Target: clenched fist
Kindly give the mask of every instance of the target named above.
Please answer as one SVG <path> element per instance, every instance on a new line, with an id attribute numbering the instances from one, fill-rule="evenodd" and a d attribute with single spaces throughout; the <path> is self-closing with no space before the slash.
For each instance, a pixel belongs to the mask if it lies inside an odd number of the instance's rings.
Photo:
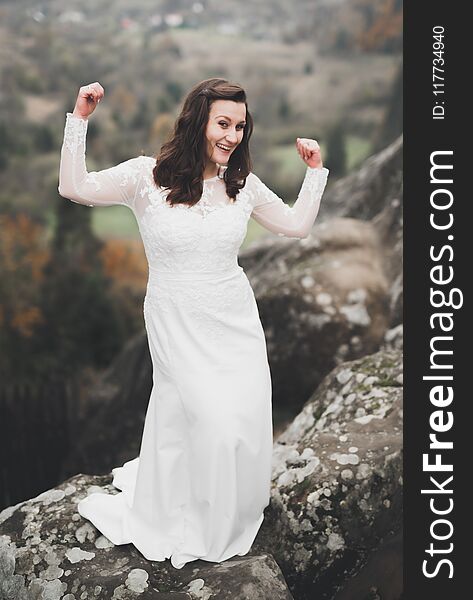
<path id="1" fill-rule="evenodd" d="M 322 168 L 323 164 L 320 151 L 320 147 L 317 141 L 312 139 L 304 138 L 297 138 L 296 143 L 297 150 L 302 159 L 309 167 L 316 168 Z"/>
<path id="2" fill-rule="evenodd" d="M 97 105 L 104 96 L 104 88 L 97 82 L 80 87 L 73 112 L 73 115 L 81 118 L 85 120 L 93 113 Z"/>

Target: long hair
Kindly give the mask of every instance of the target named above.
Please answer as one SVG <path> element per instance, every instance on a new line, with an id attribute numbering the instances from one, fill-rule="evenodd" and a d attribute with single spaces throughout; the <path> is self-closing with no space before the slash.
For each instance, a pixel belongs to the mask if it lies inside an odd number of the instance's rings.
<path id="1" fill-rule="evenodd" d="M 206 154 L 207 142 L 205 133 L 209 118 L 210 108 L 213 101 L 219 99 L 231 100 L 244 103 L 246 107 L 246 125 L 244 126 L 242 139 L 230 156 L 223 178 L 225 182 L 227 195 L 234 201 L 240 189 L 245 186 L 245 181 L 252 168 L 249 146 L 249 142 L 253 129 L 253 119 L 249 113 L 244 89 L 239 85 L 220 78 L 211 78 L 202 81 L 193 87 L 185 99 L 182 110 L 175 123 L 171 139 L 163 144 L 157 158 L 153 173 L 154 180 L 157 185 L 170 190 L 167 195 L 167 202 L 171 204 L 182 203 L 193 205 L 199 201 L 203 191 L 203 174 L 206 162 Z"/>

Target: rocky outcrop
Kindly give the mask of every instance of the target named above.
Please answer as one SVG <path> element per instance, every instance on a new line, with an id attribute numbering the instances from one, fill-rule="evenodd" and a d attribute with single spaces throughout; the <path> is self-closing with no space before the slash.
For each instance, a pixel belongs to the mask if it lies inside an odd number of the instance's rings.
<path id="1" fill-rule="evenodd" d="M 277 440 L 274 452 L 272 501 L 258 540 L 258 548 L 270 550 L 281 567 L 293 594 L 298 600 L 331 599 L 371 559 L 373 551 L 381 552 L 402 530 L 402 356 L 399 351 L 381 352 L 339 366 L 327 376 L 299 414 Z M 402 578 L 401 552 L 398 546 L 397 564 L 391 565 L 397 573 L 393 576 L 399 595 L 389 596 L 384 572 L 372 573 L 369 582 L 371 587 L 378 587 L 381 597 L 399 598 Z M 355 598 L 369 598 L 369 588 Z"/>
<path id="2" fill-rule="evenodd" d="M 402 323 L 403 267 L 403 136 L 401 135 L 390 145 L 364 162 L 361 168 L 350 174 L 329 187 L 324 194 L 324 210 L 320 213 L 323 221 L 338 216 L 352 217 L 371 222 L 378 234 L 381 248 L 380 256 L 383 262 L 385 275 L 390 283 L 390 323 L 392 327 Z"/>
<path id="3" fill-rule="evenodd" d="M 284 251 L 248 272 L 257 298 L 260 315 L 265 331 L 274 384 L 274 403 L 298 410 L 327 373 L 338 364 L 377 351 L 389 324 L 389 285 L 384 273 L 378 234 L 371 224 L 354 219 L 338 218 L 322 224 L 307 238 L 297 243 L 290 240 L 283 240 Z"/>
<path id="4" fill-rule="evenodd" d="M 268 343 L 268 352 L 274 380 L 274 404 L 290 410 L 301 406 L 326 374 L 339 363 L 375 352 L 381 348 L 388 330 L 402 323 L 403 271 L 402 242 L 403 223 L 402 212 L 402 136 L 382 152 L 369 158 L 359 170 L 328 187 L 323 196 L 323 208 L 310 235 L 302 240 L 269 237 L 255 243 L 241 253 L 240 262 L 247 272 L 255 292 Z"/>
<path id="5" fill-rule="evenodd" d="M 324 220 L 338 216 L 352 217 L 363 220 L 371 220 L 377 215 L 396 198 L 400 198 L 402 185 L 403 151 L 403 136 L 401 135 L 395 141 L 380 152 L 373 155 L 366 160 L 361 167 L 333 184 L 324 192 L 323 203 L 324 210 L 320 212 L 320 217 Z"/>
<path id="6" fill-rule="evenodd" d="M 87 494 L 88 487 L 98 486 L 105 492 L 117 493 L 111 484 L 111 476 L 94 477 L 78 475 L 58 486 L 32 499 L 6 509 L 0 513 L 0 598 L 7 600 L 76 600 L 88 598 L 108 600 L 156 599 L 169 600 L 204 600 L 216 598 L 223 600 L 246 600 L 250 598 L 265 600 L 291 600 L 292 596 L 277 564 L 270 555 L 263 553 L 233 558 L 220 564 L 198 561 L 189 563 L 179 570 L 173 568 L 169 560 L 158 562 L 147 561 L 132 545 L 115 546 L 77 513 L 76 503 Z"/>
<path id="7" fill-rule="evenodd" d="M 323 210 L 311 234 L 301 241 L 271 236 L 250 247 L 238 258 L 252 282 L 266 335 L 273 380 L 273 407 L 288 406 L 295 417 L 275 440 L 272 497 L 262 526 L 250 554 L 217 564 L 196 561 L 177 571 L 166 562 L 149 562 L 131 545 L 115 547 L 76 511 L 76 504 L 93 485 L 113 494 L 111 468 L 137 456 L 144 419 L 152 384 L 151 364 L 146 337 L 140 334 L 129 344 L 93 390 L 85 417 L 86 425 L 67 464 L 67 475 L 86 472 L 104 475 L 75 475 L 57 487 L 0 513 L 0 598 L 19 599 L 77 600 L 85 597 L 117 600 L 132 598 L 248 599 L 346 600 L 381 597 L 385 600 L 397 600 L 401 597 L 402 565 L 402 255 L 402 137 L 352 174 L 325 190 Z"/>
<path id="8" fill-rule="evenodd" d="M 389 321 L 391 327 L 397 326 L 403 322 L 403 217 L 402 188 L 398 197 L 394 197 L 390 202 L 371 222 L 376 230 L 383 249 L 381 254 L 381 258 L 385 275 L 389 282 Z"/>
<path id="9" fill-rule="evenodd" d="M 88 597 L 110 599 L 152 598 L 287 599 L 310 600 L 314 598 L 332 600 L 343 590 L 344 598 L 365 598 L 375 588 L 383 598 L 395 598 L 402 578 L 401 553 L 402 462 L 402 353 L 392 349 L 338 365 L 325 379 L 294 420 L 276 441 L 274 451 L 272 497 L 261 529 L 250 553 L 219 564 L 195 561 L 176 571 L 168 561 L 152 562 L 145 559 L 133 545 L 115 546 L 76 512 L 77 502 L 91 491 L 118 493 L 111 483 L 113 475 L 93 476 L 76 475 L 56 488 L 0 512 L 0 598 L 19 599 L 40 598 L 70 600 Z M 385 567 L 389 560 L 390 578 L 386 578 Z M 364 577 L 352 578 L 359 571 Z"/>
<path id="10" fill-rule="evenodd" d="M 403 351 L 403 324 L 400 324 L 386 331 L 384 338 L 384 341 L 381 347 L 381 350 L 388 350 L 386 351 L 398 350 Z"/>

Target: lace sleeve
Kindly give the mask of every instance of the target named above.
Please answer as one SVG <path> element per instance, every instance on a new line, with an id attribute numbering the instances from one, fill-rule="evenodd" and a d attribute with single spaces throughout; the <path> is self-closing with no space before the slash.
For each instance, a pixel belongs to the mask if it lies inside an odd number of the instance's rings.
<path id="1" fill-rule="evenodd" d="M 66 120 L 60 161 L 58 190 L 60 195 L 74 202 L 89 206 L 128 205 L 133 211 L 136 194 L 144 166 L 149 159 L 145 156 L 137 156 L 110 168 L 96 172 L 87 172 L 85 157 L 86 147 L 86 134 L 89 120 L 84 120 L 68 112 L 66 116 Z"/>
<path id="2" fill-rule="evenodd" d="M 251 215 L 261 225 L 272 232 L 284 236 L 299 238 L 308 237 L 318 213 L 322 195 L 326 185 L 329 172 L 327 168 L 314 168 L 308 167 L 297 199 L 292 207 L 288 205 L 276 194 L 271 190 L 252 172 L 248 177 L 250 184 L 249 188 L 251 193 L 253 209 Z"/>

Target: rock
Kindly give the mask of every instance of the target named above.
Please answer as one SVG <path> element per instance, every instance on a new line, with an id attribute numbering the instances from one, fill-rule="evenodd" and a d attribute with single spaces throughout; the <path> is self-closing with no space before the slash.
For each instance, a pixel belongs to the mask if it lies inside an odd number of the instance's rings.
<path id="1" fill-rule="evenodd" d="M 389 285 L 384 273 L 378 234 L 371 224 L 354 219 L 336 218 L 315 228 L 309 237 L 296 244 L 286 240 L 284 252 L 271 251 L 271 256 L 250 269 L 248 274 L 257 298 L 260 315 L 265 331 L 274 384 L 274 402 L 276 406 L 290 407 L 295 414 L 327 373 L 338 364 L 377 351 L 389 324 Z M 260 246 L 254 251 L 259 254 Z"/>
<path id="2" fill-rule="evenodd" d="M 335 365 L 380 350 L 387 330 L 403 323 L 403 286 L 402 135 L 384 150 L 369 158 L 360 169 L 327 187 L 322 200 L 323 205 L 311 234 L 302 240 L 270 236 L 249 246 L 240 256 L 240 262 L 247 271 L 255 292 L 268 343 L 268 350 L 275 386 L 275 405 L 297 410 L 321 380 Z"/>
<path id="3" fill-rule="evenodd" d="M 347 581 L 342 590 L 336 595 L 336 600 L 380 599 L 385 600 L 400 600 L 403 596 L 403 581 L 401 575 L 404 569 L 403 560 L 403 533 L 400 531 L 392 535 L 387 536 L 377 548 L 369 553 L 366 563 L 355 577 Z"/>
<path id="4" fill-rule="evenodd" d="M 392 535 L 398 535 L 402 529 L 402 356 L 399 351 L 381 352 L 339 365 L 327 376 L 300 413 L 276 441 L 274 449 L 272 499 L 258 541 L 258 551 L 271 548 L 295 598 L 301 599 L 332 599 L 344 586 L 369 561 L 373 551 L 380 550 Z M 369 597 L 367 588 L 355 598 Z M 402 566 L 394 578 L 402 580 Z"/>
<path id="5" fill-rule="evenodd" d="M 381 347 L 382 350 L 390 351 L 395 350 L 403 350 L 403 324 L 400 324 L 386 331 L 384 338 L 384 341 Z"/>
<path id="6" fill-rule="evenodd" d="M 403 323 L 403 307 L 402 303 L 403 285 L 403 193 L 402 166 L 403 136 L 401 135 L 385 149 L 366 160 L 360 169 L 337 181 L 324 192 L 324 210 L 320 213 L 324 220 L 334 216 L 354 217 L 359 219 L 371 221 L 378 233 L 385 276 L 390 283 L 390 327 Z"/>
<path id="7" fill-rule="evenodd" d="M 400 190 L 398 197 L 393 198 L 389 204 L 377 215 L 373 218 L 371 222 L 377 231 L 383 250 L 382 254 L 383 268 L 385 274 L 390 284 L 390 288 L 389 292 L 390 302 L 389 310 L 390 316 L 390 328 L 403 323 L 403 215 L 402 190 Z"/>
<path id="8" fill-rule="evenodd" d="M 88 521 L 77 514 L 76 503 L 87 494 L 87 487 L 94 485 L 103 488 L 104 492 L 115 493 L 111 475 L 95 477 L 77 475 L 59 486 L 36 497 L 3 510 L 0 514 L 0 598 L 11 600 L 76 600 L 88 598 L 108 600 L 155 599 L 171 600 L 242 599 L 292 600 L 292 596 L 276 563 L 270 554 L 249 554 L 243 557 L 238 556 L 221 563 L 194 561 L 179 569 L 174 569 L 168 560 L 157 562 L 146 560 L 132 544 L 115 546 Z"/>
<path id="9" fill-rule="evenodd" d="M 399 198 L 399 191 L 402 185 L 403 136 L 401 135 L 382 151 L 373 155 L 366 160 L 360 168 L 337 181 L 324 192 L 323 202 L 324 210 L 319 214 L 324 220 L 337 216 L 353 217 L 364 220 L 370 220 L 378 214 L 396 198 Z"/>

